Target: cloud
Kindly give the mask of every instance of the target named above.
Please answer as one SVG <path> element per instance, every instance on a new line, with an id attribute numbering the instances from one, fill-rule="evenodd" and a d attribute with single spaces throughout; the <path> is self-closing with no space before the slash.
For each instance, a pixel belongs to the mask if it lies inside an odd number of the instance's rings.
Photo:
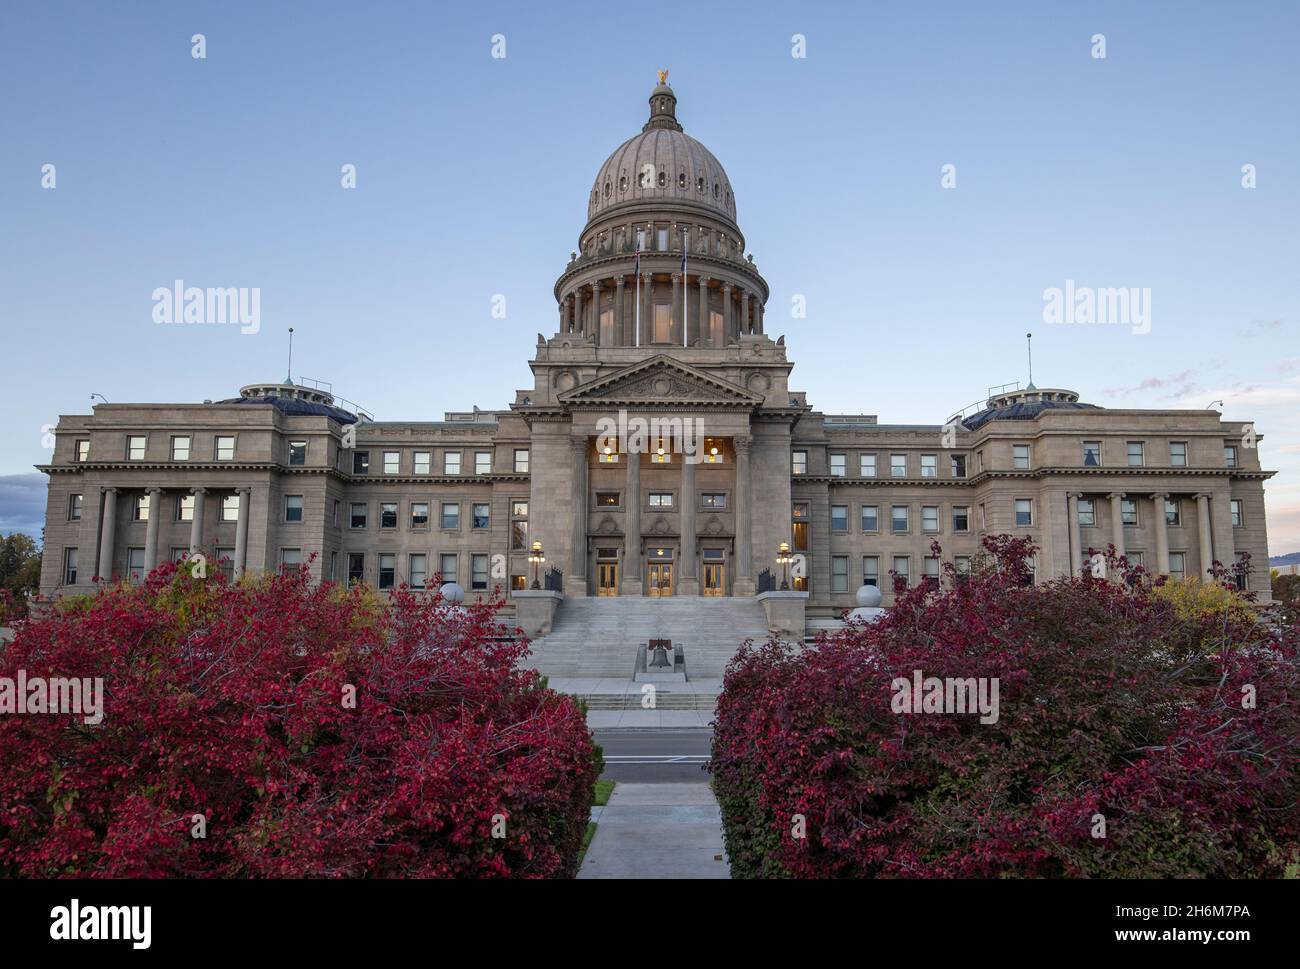
<path id="1" fill-rule="evenodd" d="M 1263 335 L 1270 335 L 1280 329 L 1283 325 L 1283 320 L 1279 318 L 1267 320 L 1261 319 L 1252 320 L 1242 329 L 1238 331 L 1238 336 L 1245 339 Z"/>
<path id="2" fill-rule="evenodd" d="M 1190 383 L 1194 375 L 1193 371 L 1185 370 L 1177 374 L 1166 377 L 1151 376 L 1143 379 L 1135 386 L 1126 388 L 1110 388 L 1103 391 L 1104 395 L 1111 397 L 1130 396 L 1156 390 L 1168 389 L 1172 392 L 1163 396 L 1167 398 L 1180 398 L 1188 396 L 1196 391 L 1196 386 Z"/>
<path id="3" fill-rule="evenodd" d="M 31 536 L 39 542 L 44 524 L 48 480 L 46 475 L 39 473 L 0 475 L 0 533 L 22 532 Z"/>

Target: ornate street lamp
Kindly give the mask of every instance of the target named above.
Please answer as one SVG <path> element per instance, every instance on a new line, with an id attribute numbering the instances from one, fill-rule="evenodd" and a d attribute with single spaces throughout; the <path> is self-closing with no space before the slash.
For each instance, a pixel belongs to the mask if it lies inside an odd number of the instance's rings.
<path id="1" fill-rule="evenodd" d="M 784 591 L 789 590 L 789 566 L 794 561 L 794 557 L 791 553 L 789 542 L 780 543 L 778 555 L 776 561 L 784 567 L 781 589 Z"/>
<path id="2" fill-rule="evenodd" d="M 538 566 L 545 562 L 542 545 L 540 541 L 533 541 L 528 560 L 533 565 L 533 580 L 531 588 L 538 591 L 541 588 L 538 576 Z"/>

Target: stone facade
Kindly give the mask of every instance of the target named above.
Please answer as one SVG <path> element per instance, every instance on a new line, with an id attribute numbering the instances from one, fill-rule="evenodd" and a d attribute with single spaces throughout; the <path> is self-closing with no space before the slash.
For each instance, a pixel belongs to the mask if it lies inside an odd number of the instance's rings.
<path id="1" fill-rule="evenodd" d="M 378 421 L 338 404 L 327 389 L 294 383 L 250 385 L 230 400 L 197 404 L 105 404 L 59 421 L 50 478 L 42 593 L 87 592 L 95 576 L 136 578 L 164 558 L 201 550 L 235 575 L 309 561 L 314 578 L 430 586 L 439 572 L 474 596 L 532 585 L 531 546 L 540 541 L 545 570 L 560 569 L 565 595 L 754 595 L 786 576 L 776 561 L 782 542 L 793 545 L 792 588 L 806 592 L 807 615 L 828 618 L 853 607 L 858 586 L 877 580 L 891 602 L 891 568 L 921 582 L 938 567 L 929 546 L 939 540 L 943 559 L 964 567 L 987 533 L 1029 535 L 1040 547 L 1035 574 L 1042 579 L 1079 568 L 1088 549 L 1114 544 L 1153 571 L 1193 576 L 1248 551 L 1257 567 L 1250 586 L 1268 598 L 1267 547 L 1262 472 L 1253 431 L 1212 411 L 1104 409 L 1081 403 L 1072 391 L 1032 387 L 992 394 L 982 411 L 939 425 L 881 425 L 873 417 L 822 415 L 791 385 L 786 346 L 764 332 L 767 285 L 745 248 L 729 180 L 714 156 L 680 129 L 672 89 L 661 83 L 651 94 L 651 119 L 605 161 L 593 186 L 579 245 L 555 285 L 559 330 L 549 339 L 539 334 L 530 366 L 535 380 L 505 409 L 454 414 L 439 422 Z M 631 428 L 644 422 L 650 433 L 610 437 L 610 423 Z"/>

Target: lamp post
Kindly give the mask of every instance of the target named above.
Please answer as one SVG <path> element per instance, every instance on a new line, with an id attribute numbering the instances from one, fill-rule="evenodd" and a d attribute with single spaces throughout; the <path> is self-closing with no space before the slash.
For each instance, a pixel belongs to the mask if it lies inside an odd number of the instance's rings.
<path id="1" fill-rule="evenodd" d="M 540 541 L 533 541 L 528 559 L 533 567 L 533 580 L 531 588 L 538 591 L 541 588 L 538 576 L 538 569 L 539 565 L 545 562 L 542 545 Z"/>
<path id="2" fill-rule="evenodd" d="M 789 590 L 789 565 L 794 559 L 788 542 L 781 542 L 779 548 L 778 555 L 776 561 L 784 567 L 781 589 L 785 591 Z"/>

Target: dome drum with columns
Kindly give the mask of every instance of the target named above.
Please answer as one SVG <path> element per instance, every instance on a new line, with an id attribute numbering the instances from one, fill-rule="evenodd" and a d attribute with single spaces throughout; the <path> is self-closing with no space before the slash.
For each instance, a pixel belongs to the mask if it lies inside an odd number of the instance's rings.
<path id="1" fill-rule="evenodd" d="M 642 346 L 663 345 L 721 347 L 736 345 L 740 337 L 763 333 L 763 309 L 770 290 L 749 255 L 737 222 L 731 184 L 719 161 L 702 144 L 684 133 L 676 118 L 676 99 L 670 86 L 662 82 L 650 93 L 651 114 L 641 133 L 621 144 L 601 166 L 589 197 L 587 224 L 580 237 L 580 247 L 555 285 L 560 334 L 586 338 L 602 346 Z M 640 333 L 637 329 L 636 249 L 640 240 Z M 683 249 L 688 263 L 685 279 L 681 273 Z"/>

